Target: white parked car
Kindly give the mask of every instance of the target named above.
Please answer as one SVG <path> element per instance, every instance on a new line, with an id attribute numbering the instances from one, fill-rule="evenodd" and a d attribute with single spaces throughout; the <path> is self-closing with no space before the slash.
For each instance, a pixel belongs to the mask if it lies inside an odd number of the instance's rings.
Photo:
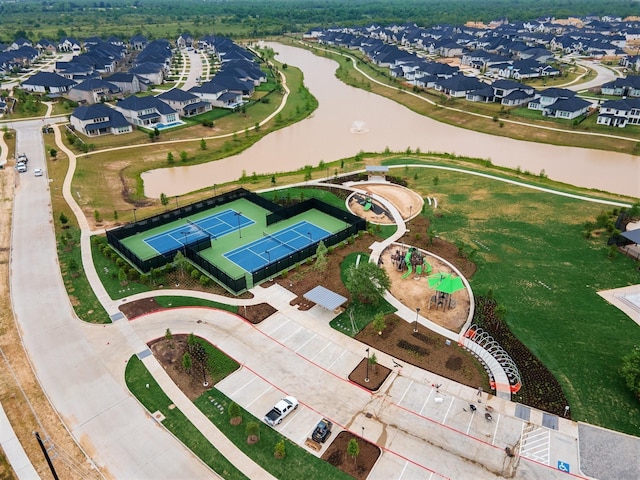
<path id="1" fill-rule="evenodd" d="M 298 408 L 298 403 L 297 399 L 291 396 L 287 396 L 281 400 L 266 414 L 264 418 L 264 422 L 272 426 L 278 425 L 282 422 L 283 418 L 287 416 L 290 412 Z"/>
<path id="2" fill-rule="evenodd" d="M 43 170 L 39 168 L 35 168 L 34 171 L 34 176 L 38 177 L 43 176 Z"/>

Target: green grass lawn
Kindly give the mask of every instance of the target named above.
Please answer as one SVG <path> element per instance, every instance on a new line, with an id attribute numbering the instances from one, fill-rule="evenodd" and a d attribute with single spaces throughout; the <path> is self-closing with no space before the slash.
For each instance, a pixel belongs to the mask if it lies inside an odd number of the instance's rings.
<path id="1" fill-rule="evenodd" d="M 243 474 L 221 454 L 185 416 L 178 408 L 169 409 L 172 402 L 155 381 L 142 362 L 136 356 L 132 356 L 127 364 L 125 375 L 125 380 L 130 391 L 143 405 L 151 413 L 159 411 L 165 416 L 165 420 L 161 423 L 207 465 L 225 479 L 232 480 L 246 479 L 247 477 Z"/>
<path id="2" fill-rule="evenodd" d="M 195 401 L 196 406 L 206 415 L 217 428 L 221 431 L 243 452 L 279 480 L 322 479 L 344 479 L 353 478 L 326 462 L 311 454 L 304 449 L 287 439 L 274 429 L 268 426 L 242 409 L 243 422 L 238 426 L 231 426 L 229 416 L 224 413 L 232 401 L 221 392 L 213 388 Z M 246 425 L 250 422 L 257 422 L 259 426 L 260 441 L 254 445 L 247 445 Z M 274 458 L 274 447 L 281 439 L 285 440 L 286 457 L 281 460 Z M 215 404 L 223 406 L 223 412 Z"/>
<path id="3" fill-rule="evenodd" d="M 165 308 L 196 307 L 202 307 L 213 308 L 227 311 L 233 313 L 238 313 L 238 306 L 234 305 L 230 305 L 218 302 L 193 297 L 175 296 L 155 296 L 156 303 Z"/>
<path id="4" fill-rule="evenodd" d="M 491 289 L 499 303 L 506 308 L 506 321 L 515 334 L 537 355 L 559 380 L 569 400 L 574 419 L 637 435 L 640 424 L 640 410 L 638 402 L 626 388 L 618 372 L 623 358 L 640 340 L 640 329 L 631 319 L 597 295 L 597 291 L 635 284 L 640 280 L 636 262 L 620 255 L 610 260 L 605 237 L 585 240 L 582 225 L 611 208 L 587 202 L 534 191 L 492 180 L 440 170 L 436 187 L 425 174 L 417 181 L 410 182 L 409 188 L 438 198 L 438 211 L 427 211 L 439 236 L 450 242 L 459 242 L 474 250 L 478 271 L 470 281 L 475 294 L 484 295 Z M 407 177 L 412 178 L 419 169 L 410 168 Z"/>
<path id="5" fill-rule="evenodd" d="M 330 326 L 336 330 L 348 336 L 353 337 L 370 323 L 376 314 L 381 312 L 385 315 L 395 312 L 395 308 L 385 300 L 381 299 L 380 303 L 376 304 L 366 303 L 362 303 L 356 300 L 352 300 L 348 308 L 334 319 L 330 321 Z M 364 253 L 352 253 L 346 256 L 340 267 L 341 277 L 344 283 L 345 272 L 350 268 L 356 264 L 358 256 L 360 256 L 360 262 L 369 262 L 369 254 Z M 353 330 L 351 318 L 351 312 L 353 315 L 353 320 L 356 330 Z"/>

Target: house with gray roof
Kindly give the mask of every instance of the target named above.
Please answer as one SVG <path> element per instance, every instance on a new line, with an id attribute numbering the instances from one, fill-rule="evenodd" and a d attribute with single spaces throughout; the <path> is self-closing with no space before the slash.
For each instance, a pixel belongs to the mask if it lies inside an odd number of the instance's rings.
<path id="1" fill-rule="evenodd" d="M 88 79 L 72 87 L 67 94 L 67 98 L 81 104 L 93 104 L 105 101 L 109 101 L 122 95 L 122 90 L 114 84 L 96 77 L 95 79 Z"/>
<path id="2" fill-rule="evenodd" d="M 588 101 L 577 97 L 567 99 L 559 100 L 548 106 L 543 109 L 543 116 L 564 119 L 574 119 L 587 113 L 592 104 Z"/>
<path id="3" fill-rule="evenodd" d="M 72 80 L 51 72 L 39 72 L 34 75 L 22 83 L 21 87 L 25 90 L 30 92 L 48 94 L 55 96 L 59 96 L 67 92 L 72 86 L 76 85 L 76 81 Z"/>
<path id="4" fill-rule="evenodd" d="M 115 108 L 124 115 L 128 122 L 134 125 L 147 128 L 154 128 L 155 125 L 160 124 L 166 125 L 177 122 L 180 118 L 178 112 L 169 105 L 158 98 L 153 96 L 141 97 L 131 96 L 118 101 Z"/>
<path id="5" fill-rule="evenodd" d="M 148 89 L 148 81 L 132 73 L 122 72 L 117 72 L 103 79 L 117 86 L 121 90 L 123 94 L 134 94 Z"/>
<path id="6" fill-rule="evenodd" d="M 623 128 L 629 124 L 636 125 L 640 125 L 640 98 L 628 98 L 626 99 L 605 101 L 601 104 L 597 120 L 597 124 Z"/>
<path id="7" fill-rule="evenodd" d="M 187 92 L 177 88 L 175 88 L 155 96 L 179 112 L 181 117 L 189 117 L 201 114 L 211 110 L 212 106 L 210 102 L 203 100 L 195 94 L 191 92 Z"/>
<path id="8" fill-rule="evenodd" d="M 199 86 L 193 87 L 188 91 L 196 95 L 201 99 L 209 102 L 212 106 L 229 109 L 233 109 L 239 107 L 245 103 L 241 93 L 231 92 L 224 86 L 218 84 L 213 81 L 209 81 Z"/>
<path id="9" fill-rule="evenodd" d="M 83 106 L 76 108 L 70 117 L 70 123 L 75 130 L 89 136 L 97 136 L 109 134 L 119 135 L 132 132 L 133 129 L 131 125 L 120 112 L 103 104 L 98 103 L 93 105 Z"/>

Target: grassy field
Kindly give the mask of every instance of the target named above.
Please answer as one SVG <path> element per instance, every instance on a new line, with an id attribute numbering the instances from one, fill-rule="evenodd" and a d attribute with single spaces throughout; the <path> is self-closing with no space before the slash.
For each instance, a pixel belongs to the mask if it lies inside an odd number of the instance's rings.
<path id="1" fill-rule="evenodd" d="M 537 355 L 559 380 L 569 400 L 573 418 L 636 435 L 640 426 L 640 412 L 637 401 L 626 388 L 618 373 L 622 357 L 630 352 L 633 346 L 640 343 L 640 329 L 631 319 L 596 295 L 598 291 L 635 284 L 640 281 L 636 262 L 621 255 L 609 259 L 605 236 L 585 239 L 583 225 L 611 207 L 526 189 L 501 182 L 458 173 L 439 171 L 437 187 L 433 185 L 432 177 L 419 169 L 409 168 L 405 176 L 411 180 L 418 171 L 419 181 L 410 181 L 409 188 L 438 198 L 438 210 L 427 212 L 438 235 L 448 241 L 463 244 L 467 250 L 473 250 L 478 270 L 470 282 L 474 292 L 482 296 L 491 290 L 498 301 L 506 310 L 506 322 L 519 338 Z"/>
<path id="2" fill-rule="evenodd" d="M 129 389 L 132 393 L 149 412 L 161 411 L 165 418 L 161 424 L 174 435 L 205 463 L 222 477 L 228 480 L 239 480 L 247 478 L 216 449 L 185 416 L 178 408 L 168 408 L 172 403 L 143 364 L 136 356 L 132 356 L 127 364 L 125 375 L 125 380 Z"/>

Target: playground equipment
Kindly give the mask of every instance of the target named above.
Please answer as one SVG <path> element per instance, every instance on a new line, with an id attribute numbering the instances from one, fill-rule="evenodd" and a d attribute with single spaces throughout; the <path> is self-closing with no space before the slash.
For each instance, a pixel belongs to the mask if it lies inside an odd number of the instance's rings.
<path id="1" fill-rule="evenodd" d="M 367 195 L 364 202 L 363 207 L 364 211 L 367 211 L 371 209 L 372 205 L 371 197 L 368 195 Z"/>
<path id="2" fill-rule="evenodd" d="M 415 271 L 416 275 L 421 275 L 424 273 L 430 273 L 432 269 L 431 265 L 426 260 L 426 256 L 421 251 L 414 247 L 410 247 L 404 254 L 401 254 L 400 249 L 396 250 L 395 255 L 392 255 L 392 260 L 398 270 L 403 270 L 407 267 L 407 272 L 404 273 L 401 278 L 406 279 Z"/>

